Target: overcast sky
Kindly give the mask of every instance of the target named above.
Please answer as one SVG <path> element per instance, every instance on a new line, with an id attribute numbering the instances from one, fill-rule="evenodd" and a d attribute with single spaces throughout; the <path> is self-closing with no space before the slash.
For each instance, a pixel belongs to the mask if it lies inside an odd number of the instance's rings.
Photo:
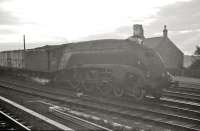
<path id="1" fill-rule="evenodd" d="M 27 47 L 31 48 L 48 44 L 60 44 L 68 42 L 77 41 L 96 39 L 113 38 L 126 38 L 132 35 L 132 24 L 143 24 L 144 31 L 147 38 L 162 35 L 163 25 L 167 25 L 169 32 L 169 38 L 186 54 L 191 54 L 194 50 L 196 45 L 200 44 L 200 0 L 125 0 L 0 0 L 0 50 L 19 49 L 23 49 L 22 39 L 22 35 L 26 33 Z"/>

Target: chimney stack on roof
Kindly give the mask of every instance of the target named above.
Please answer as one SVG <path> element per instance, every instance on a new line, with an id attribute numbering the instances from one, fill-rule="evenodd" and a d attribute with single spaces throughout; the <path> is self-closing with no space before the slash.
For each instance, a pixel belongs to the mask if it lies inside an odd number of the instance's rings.
<path id="1" fill-rule="evenodd" d="M 133 36 L 129 37 L 128 39 L 132 41 L 137 42 L 139 44 L 143 44 L 144 37 L 144 33 L 142 25 L 138 24 L 134 24 L 133 27 Z"/>
<path id="2" fill-rule="evenodd" d="M 143 40 L 144 36 L 144 31 L 142 25 L 138 24 L 134 24 L 133 27 L 133 37 L 142 38 Z"/>
<path id="3" fill-rule="evenodd" d="M 165 38 L 169 37 L 168 36 L 168 30 L 166 29 L 166 25 L 164 25 L 163 36 Z"/>

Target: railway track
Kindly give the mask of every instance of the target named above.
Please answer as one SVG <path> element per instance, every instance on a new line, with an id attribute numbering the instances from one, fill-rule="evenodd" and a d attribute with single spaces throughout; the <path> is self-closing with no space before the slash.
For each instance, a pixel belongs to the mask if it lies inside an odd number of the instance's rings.
<path id="1" fill-rule="evenodd" d="M 65 121 L 65 120 L 71 123 L 73 123 L 73 127 L 71 128 L 70 126 L 70 128 L 64 125 L 57 122 L 46 117 L 35 112 L 25 108 L 18 104 L 11 101 L 5 98 L 0 96 L 0 99 L 1 101 L 4 100 L 13 104 L 13 105 L 18 107 L 26 112 L 30 113 L 36 117 L 40 118 L 39 119 L 43 120 L 51 125 L 57 127 L 52 130 L 56 129 L 66 130 L 68 130 L 73 131 L 74 129 L 79 130 L 87 130 L 104 131 L 111 131 L 110 129 L 105 127 L 83 119 L 78 117 L 71 114 L 64 113 L 58 110 L 54 110 L 53 113 L 55 117 L 59 117 L 61 119 L 59 120 Z M 22 130 L 24 129 L 20 128 L 16 127 L 11 129 L 17 129 Z M 27 130 L 29 128 L 30 126 L 27 126 Z M 40 128 L 36 128 L 37 130 Z M 20 124 L 19 121 L 18 123 Z"/>
<path id="2" fill-rule="evenodd" d="M 171 90 L 175 90 L 181 92 L 189 93 L 196 94 L 200 94 L 200 81 L 198 80 L 193 81 L 195 80 L 189 80 L 191 81 L 187 80 L 183 81 L 184 80 L 176 79 L 178 80 L 175 79 L 176 82 L 178 82 L 178 86 L 171 88 L 169 89 Z"/>
<path id="3" fill-rule="evenodd" d="M 200 125 L 198 117 L 194 117 L 199 115 L 199 112 L 191 109 L 184 108 L 180 108 L 176 106 L 172 105 L 177 103 L 178 102 L 171 102 L 167 103 L 166 99 L 163 103 L 163 101 L 156 107 L 160 107 L 156 109 L 158 110 L 151 110 L 152 107 L 144 106 L 135 106 L 132 102 L 132 106 L 123 105 L 118 103 L 113 103 L 113 100 L 109 103 L 108 101 L 100 102 L 94 99 L 88 99 L 86 103 L 86 99 L 82 100 L 83 101 L 75 99 L 76 103 L 73 103 L 73 100 L 70 96 L 70 100 L 69 97 L 67 102 L 66 99 L 63 99 L 63 97 L 60 93 L 59 95 L 61 98 L 58 97 L 58 94 L 54 94 L 54 96 L 48 96 L 48 98 L 55 99 L 65 102 L 70 103 L 77 104 L 75 105 L 85 107 L 96 110 L 100 110 L 106 113 L 112 113 L 119 116 L 120 117 L 125 117 L 125 118 L 142 122 L 149 124 L 162 126 L 166 128 L 178 129 L 185 130 L 199 130 L 200 128 L 198 125 Z M 184 116 L 183 114 L 191 112 L 189 116 Z M 192 106 L 192 105 L 184 103 L 182 104 L 185 106 L 189 105 Z M 178 116 L 175 112 L 181 112 Z M 163 110 L 161 110 L 159 109 L 162 105 L 163 109 Z M 171 112 L 163 112 L 167 109 L 167 110 Z M 41 94 L 39 95 L 45 96 L 45 94 Z M 164 102 L 168 104 L 164 106 Z M 150 102 L 154 102 L 150 100 L 149 98 Z M 180 105 L 183 103 L 178 103 Z M 64 97 L 66 98 L 67 96 Z M 101 106 L 103 105 L 104 107 Z"/>
<path id="4" fill-rule="evenodd" d="M 104 106 L 112 106 L 106 108 L 113 110 L 111 111 L 116 110 L 116 112 L 121 110 L 122 116 L 122 117 L 126 117 L 130 119 L 134 119 L 139 121 L 144 122 L 148 124 L 151 123 L 151 124 L 153 123 L 157 125 L 164 126 L 167 128 L 168 126 L 173 127 L 178 129 L 187 130 L 191 129 L 190 130 L 194 129 L 195 130 L 199 130 L 192 127 L 199 125 L 199 117 L 196 117 L 196 115 L 199 115 L 199 112 L 192 112 L 194 113 L 191 117 L 182 115 L 187 112 L 187 113 L 190 111 L 186 110 L 181 110 L 182 112 L 182 114 L 176 114 L 174 111 L 180 111 L 180 109 L 176 110 L 175 110 L 172 108 L 168 107 L 169 110 L 170 108 L 170 112 L 166 112 L 166 106 L 163 110 L 159 109 L 152 109 L 152 106 L 148 106 L 140 104 L 133 104 L 133 102 L 130 106 L 126 106 L 129 104 L 122 104 L 123 102 L 119 105 L 118 103 L 111 102 L 105 101 L 107 102 L 101 101 Z M 190 125 L 187 123 L 190 122 L 194 124 Z M 172 113 L 171 109 L 173 109 L 173 113 Z M 197 118 L 191 118 L 192 116 Z M 145 116 L 146 117 L 141 117 L 141 116 Z M 180 124 L 182 121 L 182 125 Z M 173 123 L 170 122 L 174 121 L 173 122 Z M 112 108 L 115 107 L 114 109 Z M 188 127 L 189 125 L 190 127 Z"/>
<path id="5" fill-rule="evenodd" d="M 27 123 L 21 120 L 16 116 L 13 114 L 12 114 L 6 110 L 1 107 L 0 108 L 0 130 L 19 130 L 30 131 L 32 127 L 30 126 L 24 125 Z"/>
<path id="6" fill-rule="evenodd" d="M 172 87 L 165 90 L 164 89 L 164 93 L 163 95 L 168 98 L 173 98 L 179 100 L 191 101 L 192 102 L 200 103 L 200 84 L 198 83 L 187 83 L 189 82 L 185 83 L 180 81 L 177 87 Z"/>
<path id="7" fill-rule="evenodd" d="M 54 112 L 55 117 L 58 117 L 64 121 L 66 120 L 72 122 L 75 129 L 78 130 L 87 130 L 104 131 L 112 131 L 109 129 L 94 123 L 87 121 L 76 116 L 70 114 L 64 113 L 63 112 L 58 110 L 55 110 L 50 112 Z M 32 127 L 33 126 L 26 126 L 26 122 L 23 121 L 19 119 L 14 115 L 10 113 L 6 112 L 1 107 L 0 113 L 1 117 L 0 118 L 0 130 L 26 130 L 30 131 Z M 11 104 L 18 107 L 26 112 L 31 113 L 31 115 L 33 115 L 38 118 L 41 119 L 40 121 L 44 121 L 52 126 L 57 127 L 49 130 L 62 130 L 73 131 L 74 129 L 70 127 L 70 128 L 53 120 L 49 119 L 49 118 L 37 113 L 26 108 L 11 101 L 6 98 L 0 96 L 0 100 L 6 102 L 10 102 L 5 104 Z M 35 130 L 37 130 L 41 128 L 36 127 L 32 129 Z M 43 130 L 46 128 L 41 129 Z M 39 123 L 42 124 L 41 122 Z"/>
<path id="8" fill-rule="evenodd" d="M 189 103 L 181 101 L 178 101 L 173 99 L 165 98 L 161 98 L 161 100 L 148 99 L 148 97 L 145 101 L 146 104 L 151 106 L 155 106 L 161 108 L 159 107 L 163 108 L 161 107 L 168 108 L 169 106 L 170 110 L 176 109 L 175 110 L 177 109 L 179 111 L 177 112 L 182 111 L 186 111 L 190 112 L 191 115 L 192 112 L 196 112 L 199 113 L 200 111 L 200 105 L 198 104 L 189 102 Z"/>
<path id="9" fill-rule="evenodd" d="M 46 129 L 51 130 L 72 130 L 72 129 L 68 127 L 50 119 L 49 118 L 42 115 L 21 105 L 4 97 L 0 96 L 1 107 L 5 107 L 1 109 L 1 117 L 2 115 L 4 119 L 8 121 L 6 122 L 9 123 L 15 126 L 11 129 L 14 130 L 39 130 L 40 128 L 37 127 L 36 128 L 36 123 L 43 127 L 45 128 L 43 128 L 41 128 L 42 130 Z M 21 116 L 19 117 L 23 119 L 19 119 L 16 115 Z M 27 123 L 31 124 L 32 125 L 27 125 Z M 12 113 L 15 112 L 15 114 Z M 47 126 L 49 127 L 47 128 L 46 128 Z"/>
<path id="10" fill-rule="evenodd" d="M 103 131 L 113 131 L 110 129 L 100 125 L 93 122 L 91 122 L 87 120 L 83 119 L 79 117 L 66 112 L 62 109 L 60 109 L 56 106 L 57 107 L 50 107 L 50 112 L 59 117 L 68 121 L 72 121 L 73 123 L 77 123 L 78 125 L 82 127 L 82 128 L 79 129 L 83 130 L 88 130 Z"/>
<path id="11" fill-rule="evenodd" d="M 200 87 L 199 85 L 199 89 L 190 87 L 173 87 L 172 89 L 172 87 L 167 90 L 168 91 L 176 92 L 180 92 L 180 93 L 188 95 L 192 95 L 196 97 L 200 97 Z"/>
<path id="12" fill-rule="evenodd" d="M 169 98 L 173 98 L 173 99 L 185 101 L 190 102 L 200 103 L 200 96 L 198 95 L 186 93 L 175 91 L 171 91 L 167 90 L 163 95 L 164 97 Z"/>
<path id="13" fill-rule="evenodd" d="M 78 129 L 85 130 L 95 130 L 99 131 L 97 130 L 104 131 L 110 131 L 112 130 L 108 128 L 100 125 L 98 123 L 96 124 L 95 122 L 91 122 L 77 117 L 72 115 L 66 114 L 66 113 L 64 114 L 60 112 L 59 116 L 57 113 L 55 116 L 61 118 L 66 119 L 64 120 L 70 121 L 75 123 L 80 127 L 82 127 Z M 76 103 L 77 101 L 76 99 L 75 102 L 73 98 L 73 100 L 66 97 L 66 98 L 63 97 L 57 98 L 58 93 L 57 95 L 48 93 L 44 94 L 46 93 L 40 91 L 36 92 L 32 90 L 20 89 L 9 87 L 3 87 L 5 89 L 5 88 L 11 90 L 25 94 L 33 95 L 34 96 L 38 96 L 40 97 L 49 99 L 60 102 L 64 102 L 66 104 L 75 105 L 79 105 L 80 107 L 84 107 L 79 104 L 81 103 Z M 117 128 L 113 127 L 115 129 L 121 129 L 121 127 Z M 68 99 L 68 100 L 66 102 L 65 100 L 67 99 Z M 1 89 L 2 87 L 2 86 L 0 86 Z M 67 120 L 66 118 L 67 115 Z M 53 114 L 55 114 L 54 112 Z M 111 123 L 107 123 L 109 124 Z M 108 125 L 110 126 L 112 125 Z"/>

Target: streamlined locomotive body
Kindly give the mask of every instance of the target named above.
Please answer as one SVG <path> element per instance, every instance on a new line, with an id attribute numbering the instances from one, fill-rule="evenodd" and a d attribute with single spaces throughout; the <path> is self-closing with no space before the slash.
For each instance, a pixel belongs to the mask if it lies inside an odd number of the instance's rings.
<path id="1" fill-rule="evenodd" d="M 160 97 L 163 89 L 170 86 L 170 77 L 166 70 L 160 57 L 155 51 L 128 39 L 124 40 L 108 39 L 104 40 L 98 40 L 66 44 L 57 46 L 48 46 L 24 51 L 22 50 L 14 51 L 0 52 L 0 62 L 1 70 L 5 72 L 11 71 L 18 75 L 20 74 L 29 77 L 37 77 L 43 79 L 48 79 L 47 83 L 54 83 L 54 85 L 61 83 L 72 88 L 86 92 L 92 92 L 97 91 L 104 95 L 113 95 L 118 97 L 125 95 L 133 96 L 137 100 L 141 100 L 146 94 L 150 94 L 156 97 Z"/>
<path id="2" fill-rule="evenodd" d="M 96 40 L 98 41 L 93 41 L 77 43 L 73 45 L 75 48 L 72 47 L 71 51 L 68 50 L 63 56 L 68 56 L 63 70 L 61 70 L 56 73 L 54 81 L 57 82 L 63 82 L 74 88 L 79 90 L 83 90 L 87 92 L 91 92 L 95 90 L 100 92 L 105 95 L 109 95 L 112 94 L 116 96 L 121 96 L 126 95 L 133 96 L 137 100 L 141 100 L 146 94 L 150 94 L 156 97 L 160 97 L 163 89 L 170 86 L 170 77 L 165 69 L 162 61 L 158 54 L 151 49 L 130 40 Z M 78 48 L 75 46 L 82 46 Z"/>

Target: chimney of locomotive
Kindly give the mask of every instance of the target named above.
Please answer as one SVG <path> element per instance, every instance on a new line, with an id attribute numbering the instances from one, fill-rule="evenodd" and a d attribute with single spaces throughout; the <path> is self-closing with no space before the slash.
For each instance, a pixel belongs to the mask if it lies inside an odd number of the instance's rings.
<path id="1" fill-rule="evenodd" d="M 166 27 L 166 25 L 164 25 L 163 33 L 163 37 L 166 38 L 168 37 L 168 31 Z"/>

